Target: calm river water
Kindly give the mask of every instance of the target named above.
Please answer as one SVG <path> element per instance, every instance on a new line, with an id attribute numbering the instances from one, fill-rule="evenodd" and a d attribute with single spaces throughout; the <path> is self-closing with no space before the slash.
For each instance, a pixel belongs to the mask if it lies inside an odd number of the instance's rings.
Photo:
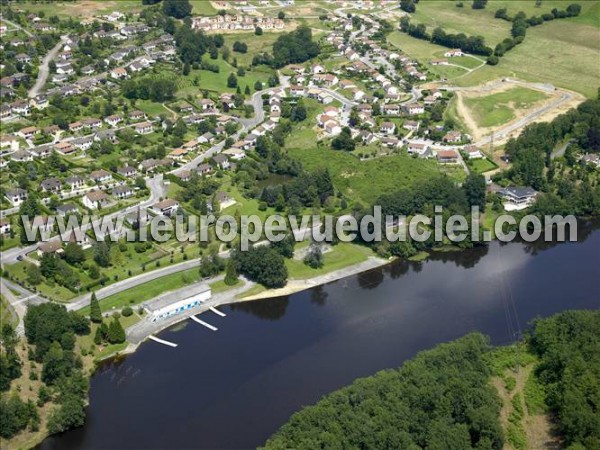
<path id="1" fill-rule="evenodd" d="M 477 330 L 489 335 L 494 344 L 506 344 L 536 316 L 547 316 L 567 309 L 600 308 L 600 223 L 579 231 L 580 242 L 556 245 L 492 244 L 488 247 L 459 253 L 436 255 L 424 264 L 401 262 L 289 297 L 221 307 L 228 317 L 222 318 L 208 312 L 203 319 L 219 328 L 216 333 L 189 320 L 185 326 L 163 332 L 161 336 L 180 345 L 175 349 L 152 342 L 144 343 L 135 354 L 101 367 L 91 381 L 90 404 L 86 426 L 46 440 L 39 448 L 46 450 L 103 449 L 247 449 L 260 445 L 301 406 L 313 403 L 326 393 L 379 370 L 398 366 L 421 350 Z"/>

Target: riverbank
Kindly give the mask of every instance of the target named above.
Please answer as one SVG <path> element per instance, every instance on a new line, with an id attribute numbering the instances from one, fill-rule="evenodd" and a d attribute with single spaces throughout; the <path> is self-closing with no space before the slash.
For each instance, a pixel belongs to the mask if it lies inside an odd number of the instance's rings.
<path id="1" fill-rule="evenodd" d="M 289 280 L 285 287 L 277 289 L 271 289 L 252 295 L 240 298 L 239 301 L 249 301 L 265 299 L 290 295 L 315 287 L 319 286 L 358 274 L 390 263 L 394 259 L 386 259 L 375 257 L 369 257 L 366 261 L 341 269 L 333 271 L 329 273 L 303 280 Z"/>

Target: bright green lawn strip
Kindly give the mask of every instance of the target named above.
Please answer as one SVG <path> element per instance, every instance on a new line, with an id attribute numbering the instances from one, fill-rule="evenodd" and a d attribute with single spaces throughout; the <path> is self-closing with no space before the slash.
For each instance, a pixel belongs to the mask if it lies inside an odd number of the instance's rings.
<path id="1" fill-rule="evenodd" d="M 301 260 L 289 259 L 285 261 L 289 272 L 289 278 L 298 280 L 310 278 L 321 275 L 366 261 L 368 257 L 372 253 L 369 249 L 350 243 L 338 243 L 331 251 L 324 253 L 324 266 L 318 269 L 314 269 L 308 266 Z"/>
<path id="2" fill-rule="evenodd" d="M 188 269 L 188 270 L 164 276 L 102 299 L 99 302 L 103 312 L 108 311 L 114 308 L 117 309 L 130 305 L 138 304 L 156 297 L 166 292 L 178 289 L 194 282 L 199 281 L 199 274 L 197 269 Z M 89 306 L 79 310 L 83 314 L 89 314 Z"/>

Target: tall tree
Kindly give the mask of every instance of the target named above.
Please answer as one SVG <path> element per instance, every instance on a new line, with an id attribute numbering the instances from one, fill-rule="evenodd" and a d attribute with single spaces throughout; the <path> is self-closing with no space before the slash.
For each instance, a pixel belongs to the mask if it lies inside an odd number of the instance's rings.
<path id="1" fill-rule="evenodd" d="M 188 0 L 163 0 L 163 11 L 165 15 L 173 17 L 178 19 L 182 19 L 190 15 L 192 10 L 192 6 Z"/>
<path id="2" fill-rule="evenodd" d="M 468 202 L 470 206 L 478 206 L 481 212 L 485 212 L 486 186 L 485 178 L 482 174 L 470 173 L 465 180 L 463 187 Z"/>
<path id="3" fill-rule="evenodd" d="M 231 259 L 227 262 L 226 273 L 224 280 L 225 284 L 229 286 L 231 286 L 235 285 L 238 281 L 237 271 L 235 265 L 234 261 Z"/>
<path id="4" fill-rule="evenodd" d="M 102 314 L 100 306 L 95 293 L 94 291 L 91 296 L 90 303 L 90 320 L 95 323 L 101 323 L 102 321 Z"/>

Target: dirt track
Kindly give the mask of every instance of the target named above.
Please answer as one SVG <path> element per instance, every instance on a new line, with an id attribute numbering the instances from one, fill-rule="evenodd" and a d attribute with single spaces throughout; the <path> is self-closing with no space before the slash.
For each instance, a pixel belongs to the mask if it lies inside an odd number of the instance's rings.
<path id="1" fill-rule="evenodd" d="M 515 80 L 498 80 L 475 87 L 442 87 L 455 92 L 457 113 L 464 121 L 475 142 L 481 146 L 490 142 L 490 136 L 494 134 L 494 143 L 499 144 L 516 135 L 518 131 L 531 123 L 549 121 L 582 103 L 585 99 L 582 95 L 574 92 L 556 88 L 552 86 L 535 83 L 524 82 Z M 515 116 L 511 121 L 500 126 L 492 127 L 480 127 L 477 123 L 470 110 L 465 105 L 463 100 L 466 95 L 472 98 L 487 96 L 506 91 L 516 86 L 520 86 L 539 91 L 551 96 L 547 100 L 539 102 L 524 110 L 513 109 Z"/>

